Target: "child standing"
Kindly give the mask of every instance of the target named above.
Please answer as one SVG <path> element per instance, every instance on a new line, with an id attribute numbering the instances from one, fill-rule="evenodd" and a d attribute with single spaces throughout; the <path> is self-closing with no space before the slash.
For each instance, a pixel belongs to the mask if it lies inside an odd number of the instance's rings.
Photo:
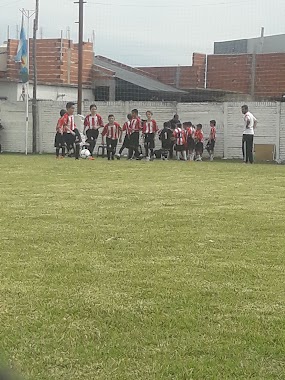
<path id="1" fill-rule="evenodd" d="M 89 143 L 89 148 L 88 148 L 91 154 L 90 160 L 94 159 L 93 154 L 99 134 L 99 129 L 104 127 L 103 119 L 102 118 L 97 112 L 97 106 L 93 103 L 90 107 L 90 114 L 86 116 L 85 120 L 84 121 L 84 128 L 83 133 L 86 134 L 87 139 L 87 143 Z"/>
<path id="2" fill-rule="evenodd" d="M 184 161 L 187 161 L 186 150 L 186 146 L 185 148 L 186 142 L 186 137 L 185 130 L 182 129 L 182 127 L 181 123 L 178 123 L 173 133 L 173 137 L 175 138 L 175 148 L 177 156 L 177 160 L 180 160 L 181 156 Z"/>
<path id="3" fill-rule="evenodd" d="M 74 119 L 75 105 L 76 104 L 72 102 L 68 102 L 66 106 L 66 112 L 59 122 L 61 127 L 63 127 L 65 137 L 65 141 L 69 155 L 70 157 L 71 153 L 70 154 L 71 150 L 75 150 L 75 159 L 79 159 L 80 146 L 81 140 L 81 136 L 79 131 L 76 126 Z"/>
<path id="4" fill-rule="evenodd" d="M 194 137 L 195 141 L 196 160 L 197 161 L 202 161 L 203 148 L 204 136 L 202 130 L 202 124 L 197 124 L 197 125 Z"/>
<path id="5" fill-rule="evenodd" d="M 102 134 L 102 145 L 104 145 L 104 136 L 106 136 L 107 154 L 108 160 L 114 160 L 118 139 L 121 138 L 121 128 L 119 124 L 115 122 L 115 118 L 112 114 L 108 116 L 108 123 L 104 128 Z"/>
<path id="6" fill-rule="evenodd" d="M 153 113 L 151 111 L 147 111 L 146 113 L 147 119 L 145 122 L 144 120 L 142 132 L 144 137 L 144 144 L 146 152 L 146 160 L 148 161 L 153 159 L 154 154 L 155 142 L 155 138 L 156 134 L 158 131 L 157 123 L 156 122 L 152 117 L 153 117 Z"/>
<path id="7" fill-rule="evenodd" d="M 132 113 L 132 118 L 130 126 L 130 138 L 129 159 L 132 159 L 134 153 L 137 160 L 140 160 L 141 158 L 139 151 L 139 135 L 142 128 L 141 124 L 141 120 L 138 115 L 138 110 L 133 108 Z"/>
<path id="8" fill-rule="evenodd" d="M 122 133 L 125 132 L 125 137 L 122 145 L 117 156 L 118 161 L 119 160 L 124 149 L 129 149 L 130 145 L 130 129 L 132 117 L 132 114 L 128 114 L 127 117 L 128 121 L 125 122 L 122 129 L 121 137 L 122 137 Z M 121 140 L 120 138 L 120 142 L 121 144 Z"/>
<path id="9" fill-rule="evenodd" d="M 54 145 L 56 149 L 56 158 L 59 159 L 60 157 L 63 158 L 65 157 L 65 142 L 64 129 L 62 124 L 61 126 L 61 118 L 65 115 L 66 111 L 67 110 L 62 109 L 60 112 L 60 117 L 57 123 L 56 130 L 55 140 Z M 62 155 L 60 156 L 59 157 L 60 149 L 62 150 Z"/>
<path id="10" fill-rule="evenodd" d="M 211 120 L 210 123 L 211 131 L 210 129 L 210 134 L 208 142 L 206 146 L 206 150 L 208 151 L 210 157 L 210 161 L 213 161 L 214 157 L 214 151 L 216 139 L 216 122 L 215 120 Z"/>
<path id="11" fill-rule="evenodd" d="M 172 142 L 171 138 L 173 137 L 173 132 L 170 127 L 171 127 L 170 122 L 165 122 L 164 125 L 163 129 L 160 131 L 159 136 L 160 141 L 161 139 L 162 149 L 162 159 L 166 160 L 169 158 L 170 150 L 172 146 Z"/>
<path id="12" fill-rule="evenodd" d="M 188 157 L 190 161 L 193 161 L 194 158 L 195 142 L 194 140 L 195 128 L 192 123 L 193 122 L 186 122 L 182 124 L 185 131 L 186 137 L 186 141 L 187 159 Z"/>

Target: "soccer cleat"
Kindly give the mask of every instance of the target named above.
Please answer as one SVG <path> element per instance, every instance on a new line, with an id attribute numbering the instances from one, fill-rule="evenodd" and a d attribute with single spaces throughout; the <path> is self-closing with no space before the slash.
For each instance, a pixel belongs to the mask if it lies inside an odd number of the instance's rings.
<path id="1" fill-rule="evenodd" d="M 146 161 L 150 161 L 150 157 L 146 157 Z"/>

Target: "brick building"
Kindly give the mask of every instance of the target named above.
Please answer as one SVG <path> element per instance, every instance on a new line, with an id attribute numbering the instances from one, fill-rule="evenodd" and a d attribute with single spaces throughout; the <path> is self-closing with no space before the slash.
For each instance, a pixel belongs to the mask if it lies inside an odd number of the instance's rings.
<path id="1" fill-rule="evenodd" d="M 249 94 L 256 99 L 272 99 L 281 100 L 285 92 L 285 53 L 274 53 L 270 54 L 265 54 L 215 55 L 209 55 L 207 61 L 207 89 L 218 89 Z"/>
<path id="2" fill-rule="evenodd" d="M 38 90 L 39 98 L 55 100 L 76 99 L 77 92 L 78 46 L 68 39 L 41 39 L 37 40 L 37 60 Z M 13 61 L 17 53 L 18 41 L 9 39 L 6 46 L 2 46 L 1 50 L 0 73 L 0 96 L 5 96 L 6 93 L 10 100 L 21 100 L 22 86 L 19 82 L 19 76 L 20 64 Z M 84 63 L 83 78 L 84 98 L 92 100 L 94 98 L 92 90 L 93 66 L 93 47 L 92 43 L 84 43 L 83 51 Z M 32 40 L 30 40 L 30 58 L 29 62 L 30 70 L 30 79 L 32 84 L 33 77 Z"/>

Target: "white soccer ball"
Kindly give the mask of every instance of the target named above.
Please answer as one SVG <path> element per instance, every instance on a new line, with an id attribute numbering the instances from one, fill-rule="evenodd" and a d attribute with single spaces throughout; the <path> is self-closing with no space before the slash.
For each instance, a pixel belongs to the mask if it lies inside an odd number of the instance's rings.
<path id="1" fill-rule="evenodd" d="M 82 159 L 86 159 L 91 156 L 91 154 L 89 150 L 85 148 L 86 149 L 82 149 L 80 155 Z"/>

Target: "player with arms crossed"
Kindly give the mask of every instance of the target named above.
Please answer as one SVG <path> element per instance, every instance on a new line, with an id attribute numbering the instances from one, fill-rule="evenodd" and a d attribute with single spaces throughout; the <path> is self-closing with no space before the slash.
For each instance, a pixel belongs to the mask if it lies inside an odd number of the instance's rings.
<path id="1" fill-rule="evenodd" d="M 144 139 L 144 143 L 146 154 L 146 161 L 153 160 L 154 155 L 155 141 L 156 132 L 157 133 L 158 131 L 158 127 L 156 121 L 152 118 L 154 114 L 150 111 L 146 111 L 147 120 L 143 122 L 143 127 L 142 131 Z"/>
<path id="2" fill-rule="evenodd" d="M 186 135 L 185 130 L 182 129 L 182 127 L 181 123 L 178 123 L 173 133 L 173 137 L 175 138 L 175 148 L 177 156 L 177 160 L 180 160 L 182 155 L 182 159 L 185 161 L 187 161 L 186 149 Z"/>
<path id="3" fill-rule="evenodd" d="M 104 128 L 102 134 L 102 145 L 104 145 L 104 138 L 106 135 L 107 154 L 108 160 L 114 160 L 114 156 L 115 157 L 118 140 L 121 136 L 121 128 L 119 124 L 115 122 L 115 118 L 112 114 L 108 116 L 108 123 Z"/>

